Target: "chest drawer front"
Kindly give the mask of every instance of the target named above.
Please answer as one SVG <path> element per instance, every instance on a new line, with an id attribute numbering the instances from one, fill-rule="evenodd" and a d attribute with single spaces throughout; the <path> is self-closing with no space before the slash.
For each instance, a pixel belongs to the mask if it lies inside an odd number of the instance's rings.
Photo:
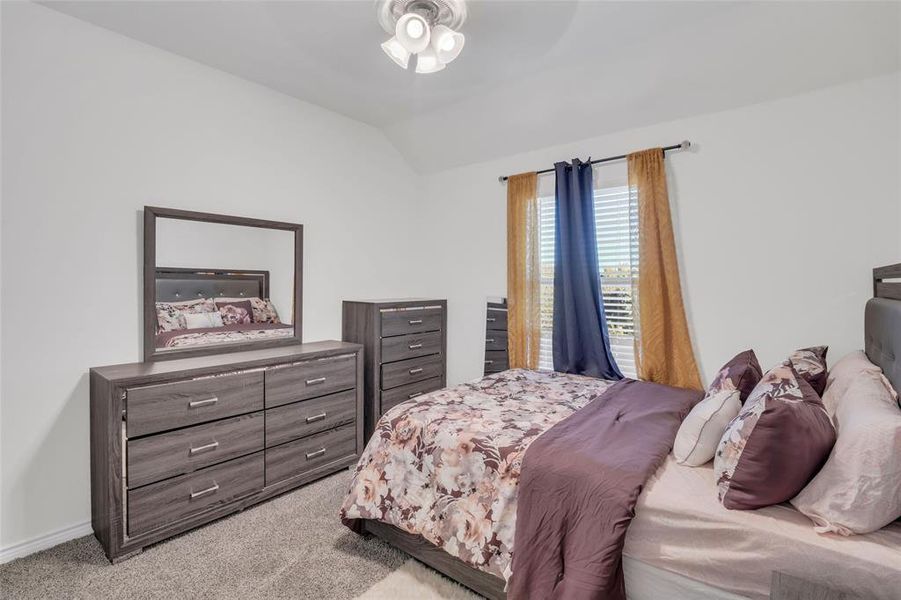
<path id="1" fill-rule="evenodd" d="M 442 386 L 440 377 L 434 377 L 425 380 L 404 385 L 385 391 L 381 391 L 381 414 L 383 414 L 398 404 L 436 390 L 441 389 Z"/>
<path id="2" fill-rule="evenodd" d="M 267 408 L 325 395 L 353 388 L 356 384 L 356 357 L 352 355 L 345 355 L 266 369 L 266 398 L 265 403 Z"/>
<path id="3" fill-rule="evenodd" d="M 188 426 L 263 409 L 263 372 L 257 371 L 194 379 L 187 381 L 127 389 L 127 433 L 132 437 Z"/>
<path id="4" fill-rule="evenodd" d="M 485 373 L 491 373 L 500 372 L 509 369 L 509 364 L 507 350 L 501 351 L 486 351 L 485 355 Z"/>
<path id="5" fill-rule="evenodd" d="M 191 472 L 217 463 L 262 450 L 264 443 L 264 424 L 263 411 L 148 437 L 127 441 L 128 484 L 131 489 L 178 475 Z"/>
<path id="6" fill-rule="evenodd" d="M 505 331 L 508 329 L 507 310 L 500 310 L 488 309 L 486 319 L 486 330 L 498 330 Z"/>
<path id="7" fill-rule="evenodd" d="M 422 356 L 441 353 L 442 347 L 442 332 L 429 332 L 431 333 L 418 334 L 388 338 L 382 338 L 381 343 L 381 357 L 382 363 L 387 363 Z"/>
<path id="8" fill-rule="evenodd" d="M 270 447 L 356 421 L 356 390 L 348 390 L 339 393 L 282 406 L 267 410 L 266 415 L 266 445 Z"/>
<path id="9" fill-rule="evenodd" d="M 346 425 L 339 428 L 317 434 L 271 448 L 266 448 L 266 484 L 270 485 L 276 482 L 309 472 L 339 460 L 355 458 L 357 450 L 356 445 L 356 432 L 353 425 Z"/>
<path id="10" fill-rule="evenodd" d="M 486 337 L 486 350 L 495 351 L 507 351 L 507 331 L 488 331 Z"/>
<path id="11" fill-rule="evenodd" d="M 128 531 L 131 536 L 146 532 L 214 506 L 262 490 L 264 482 L 264 460 L 263 451 L 248 456 L 236 459 L 189 474 L 173 478 L 128 492 Z"/>
<path id="12" fill-rule="evenodd" d="M 381 311 L 381 335 L 385 337 L 442 330 L 443 312 L 442 308 L 428 308 L 430 309 Z"/>
<path id="13" fill-rule="evenodd" d="M 435 355 L 388 364 L 381 365 L 382 386 L 383 390 L 391 389 L 402 385 L 420 381 L 442 375 L 444 367 L 441 355 Z"/>

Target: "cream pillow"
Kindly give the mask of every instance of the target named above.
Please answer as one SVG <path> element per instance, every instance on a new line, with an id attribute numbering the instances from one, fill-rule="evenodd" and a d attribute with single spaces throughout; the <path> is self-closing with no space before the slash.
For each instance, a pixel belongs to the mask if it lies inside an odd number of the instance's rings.
<path id="1" fill-rule="evenodd" d="M 725 430 L 730 422 L 741 411 L 740 389 L 723 389 L 707 396 L 693 408 L 681 424 L 674 443 L 673 454 L 678 463 L 690 466 L 700 466 L 712 460 Z"/>
<path id="2" fill-rule="evenodd" d="M 819 533 L 834 532 L 844 535 L 861 534 L 878 530 L 901 516 L 901 412 L 881 373 L 863 371 L 856 376 L 836 405 L 835 419 L 837 432 L 837 441 L 826 463 L 815 477 L 791 502 L 801 512 L 813 520 Z"/>
<path id="3" fill-rule="evenodd" d="M 211 328 L 223 326 L 223 321 L 220 312 L 202 312 L 200 313 L 187 313 L 183 315 L 187 329 Z"/>
<path id="4" fill-rule="evenodd" d="M 845 394 L 852 383 L 861 372 L 870 372 L 881 373 L 881 369 L 870 361 L 863 350 L 856 350 L 842 357 L 838 362 L 834 364 L 828 375 L 825 391 L 822 398 L 825 407 L 830 415 L 834 415 L 837 403 Z"/>

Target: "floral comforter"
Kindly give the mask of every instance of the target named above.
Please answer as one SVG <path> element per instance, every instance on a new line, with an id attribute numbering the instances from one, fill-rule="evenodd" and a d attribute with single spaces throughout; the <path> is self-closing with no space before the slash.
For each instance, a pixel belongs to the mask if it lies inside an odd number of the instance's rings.
<path id="1" fill-rule="evenodd" d="M 356 519 L 373 519 L 390 524 L 410 533 L 420 535 L 441 549 L 479 569 L 507 579 L 511 573 L 511 552 L 516 524 L 517 490 L 523 458 L 529 445 L 551 427 L 583 407 L 610 387 L 613 382 L 575 375 L 514 369 L 423 396 L 390 409 L 379 421 L 375 433 L 361 457 L 339 516 L 351 527 Z"/>

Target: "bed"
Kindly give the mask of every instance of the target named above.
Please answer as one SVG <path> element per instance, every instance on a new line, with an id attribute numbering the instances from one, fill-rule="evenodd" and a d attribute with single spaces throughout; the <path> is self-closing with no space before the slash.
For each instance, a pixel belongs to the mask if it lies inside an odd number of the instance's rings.
<path id="1" fill-rule="evenodd" d="M 269 298 L 270 282 L 269 271 L 258 270 L 157 267 L 156 272 L 156 302 L 176 302 L 199 298 Z M 155 349 L 172 349 L 223 344 L 263 341 L 294 337 L 294 325 L 282 323 L 255 323 L 246 324 L 232 324 L 219 327 L 158 331 L 155 340 Z"/>
<path id="2" fill-rule="evenodd" d="M 566 375 L 513 370 L 437 392 L 397 406 L 383 416 L 376 434 L 360 461 L 359 470 L 340 514 L 353 530 L 379 537 L 488 598 L 506 598 L 512 561 L 512 532 L 522 544 L 518 522 L 541 520 L 527 500 L 532 482 L 518 481 L 523 460 L 533 457 L 540 444 L 566 424 L 590 419 L 585 411 L 614 401 L 624 391 L 619 384 Z M 629 600 L 652 598 L 768 598 L 773 572 L 784 571 L 871 598 L 894 598 L 901 581 L 901 523 L 894 523 L 874 533 L 847 538 L 814 533 L 811 521 L 786 504 L 753 511 L 728 511 L 717 502 L 711 467 L 681 467 L 664 454 L 643 482 L 623 544 L 612 556 L 622 556 L 621 576 Z M 889 280 L 901 277 L 900 265 L 874 270 L 874 298 L 867 304 L 865 320 L 865 349 L 871 361 L 881 367 L 897 390 L 901 384 L 901 369 L 895 359 L 901 351 L 901 284 Z M 443 448 L 455 452 L 450 463 L 466 466 L 462 472 L 480 472 L 480 464 L 490 465 L 488 476 L 446 483 L 447 474 L 433 465 L 435 453 L 422 447 L 421 440 L 457 436 Z M 402 491 L 388 487 L 378 474 L 392 469 L 395 481 L 406 479 Z M 676 415 L 682 408 L 668 390 L 657 389 L 657 401 L 670 402 Z M 541 539 L 528 539 L 529 554 L 541 554 Z M 501 394 L 482 398 L 481 393 L 498 389 Z M 514 569 L 520 578 L 521 560 Z M 540 562 L 527 567 L 541 569 Z M 581 418 L 566 419 L 577 412 Z"/>

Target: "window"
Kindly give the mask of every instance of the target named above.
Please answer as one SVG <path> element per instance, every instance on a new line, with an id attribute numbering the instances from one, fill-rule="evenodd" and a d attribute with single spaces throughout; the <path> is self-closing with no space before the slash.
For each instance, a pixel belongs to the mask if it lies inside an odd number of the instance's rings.
<path id="1" fill-rule="evenodd" d="M 638 273 L 638 220 L 636 196 L 626 185 L 596 189 L 594 198 L 599 274 L 612 352 L 617 364 L 624 375 L 633 378 L 637 376 L 635 361 L 636 309 L 635 305 Z M 552 349 L 555 216 L 555 197 L 541 197 L 539 201 L 540 270 L 541 276 L 540 314 L 541 334 L 539 368 L 553 369 Z"/>

